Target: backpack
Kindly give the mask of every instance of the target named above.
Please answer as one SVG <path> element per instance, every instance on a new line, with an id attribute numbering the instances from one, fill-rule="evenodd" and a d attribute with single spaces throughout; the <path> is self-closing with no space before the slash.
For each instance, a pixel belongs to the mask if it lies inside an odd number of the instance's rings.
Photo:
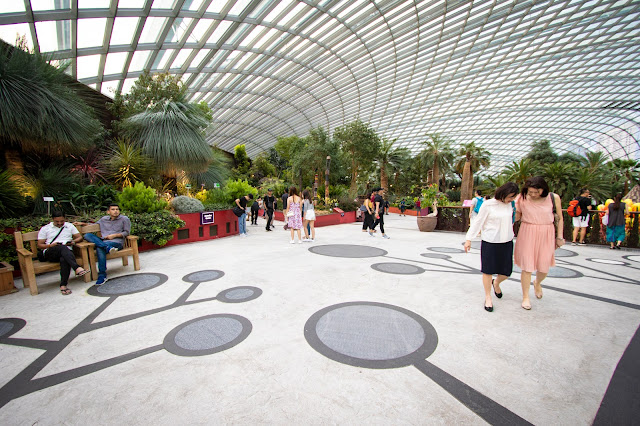
<path id="1" fill-rule="evenodd" d="M 484 198 L 480 197 L 476 197 L 476 202 L 473 212 L 478 213 L 483 202 L 484 202 Z"/>
<path id="2" fill-rule="evenodd" d="M 573 199 L 569 204 L 569 205 L 567 209 L 567 214 L 571 217 L 577 217 L 581 216 L 582 212 L 580 207 L 579 204 L 579 200 L 577 199 Z"/>

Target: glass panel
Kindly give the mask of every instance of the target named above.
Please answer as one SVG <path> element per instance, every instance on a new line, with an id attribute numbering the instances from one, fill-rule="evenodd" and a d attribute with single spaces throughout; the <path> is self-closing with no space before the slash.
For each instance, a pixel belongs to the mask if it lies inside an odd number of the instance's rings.
<path id="1" fill-rule="evenodd" d="M 21 24 L 17 24 L 5 25 L 0 26 L 0 38 L 9 44 L 16 45 L 16 41 L 17 37 L 25 36 L 26 40 L 29 50 L 33 49 L 33 42 L 30 31 L 29 26 L 26 22 Z"/>
<path id="2" fill-rule="evenodd" d="M 152 51 L 136 51 L 134 54 L 129 67 L 128 72 L 134 72 L 141 71 L 144 69 L 151 52 Z"/>
<path id="3" fill-rule="evenodd" d="M 6 13 L 25 12 L 25 9 L 24 2 L 20 1 L 5 1 L 0 3 L 0 13 L 2 14 Z"/>
<path id="4" fill-rule="evenodd" d="M 284 0 L 279 2 L 273 10 L 265 17 L 264 21 L 267 22 L 274 22 L 278 15 L 280 15 L 286 8 L 290 6 L 293 2 L 292 0 Z"/>
<path id="5" fill-rule="evenodd" d="M 148 17 L 140 37 L 139 43 L 158 43 L 158 38 L 164 27 L 167 20 L 167 18 L 161 17 Z"/>
<path id="6" fill-rule="evenodd" d="M 188 10 L 195 11 L 199 9 L 203 2 L 203 0 L 185 0 L 185 1 L 182 7 L 182 10 Z"/>
<path id="7" fill-rule="evenodd" d="M 207 43 L 213 43 L 217 44 L 219 43 L 222 36 L 229 27 L 230 27 L 231 23 L 230 21 L 221 21 L 217 28 L 214 31 L 208 40 Z"/>
<path id="8" fill-rule="evenodd" d="M 165 43 L 173 43 L 181 41 L 182 38 L 193 19 L 191 18 L 176 18 L 171 26 L 171 28 L 167 34 L 165 39 Z"/>
<path id="9" fill-rule="evenodd" d="M 119 74 L 123 72 L 124 64 L 126 61 L 128 56 L 128 52 L 121 52 L 117 53 L 109 53 L 107 56 L 105 65 L 104 70 L 104 75 Z"/>
<path id="10" fill-rule="evenodd" d="M 176 0 L 154 0 L 152 7 L 152 9 L 173 9 L 175 6 Z"/>
<path id="11" fill-rule="evenodd" d="M 201 64 L 203 60 L 211 51 L 211 49 L 201 49 L 198 53 L 194 58 L 190 66 L 193 67 L 199 67 Z"/>
<path id="12" fill-rule="evenodd" d="M 41 52 L 49 52 L 70 49 L 71 47 L 70 35 L 71 31 L 71 22 L 67 20 L 63 21 L 53 21 L 37 22 L 35 23 L 38 40 Z"/>
<path id="13" fill-rule="evenodd" d="M 108 97 L 113 98 L 118 86 L 120 82 L 120 80 L 117 80 L 113 81 L 106 81 L 102 83 L 101 92 L 103 94 Z"/>
<path id="14" fill-rule="evenodd" d="M 80 79 L 95 77 L 98 75 L 99 71 L 100 60 L 102 55 L 93 55 L 89 56 L 82 56 L 77 58 L 77 78 Z"/>
<path id="15" fill-rule="evenodd" d="M 31 0 L 31 6 L 33 11 L 63 10 L 71 8 L 71 0 Z M 14 0 L 11 2 L 18 3 Z"/>
<path id="16" fill-rule="evenodd" d="M 107 18 L 91 18 L 89 19 L 79 19 L 77 23 L 78 27 L 77 46 L 79 48 L 102 46 L 103 42 L 105 26 L 106 26 Z"/>
<path id="17" fill-rule="evenodd" d="M 157 55 L 153 65 L 152 68 L 154 70 L 164 70 L 168 62 L 168 61 L 175 50 L 174 49 L 170 49 L 168 50 L 160 50 Z"/>
<path id="18" fill-rule="evenodd" d="M 234 5 L 227 14 L 234 16 L 237 16 L 241 14 L 249 3 L 250 3 L 250 0 L 236 0 Z"/>
<path id="19" fill-rule="evenodd" d="M 129 79 L 125 79 L 121 90 L 123 94 L 124 93 L 129 93 L 129 92 L 133 86 L 136 80 L 135 78 L 127 78 Z"/>
<path id="20" fill-rule="evenodd" d="M 78 8 L 81 9 L 90 9 L 109 8 L 110 6 L 110 0 L 79 0 L 78 4 Z"/>
<path id="21" fill-rule="evenodd" d="M 119 9 L 128 8 L 141 9 L 143 8 L 145 4 L 145 0 L 119 0 L 118 3 L 118 7 Z"/>
<path id="22" fill-rule="evenodd" d="M 113 30 L 111 36 L 110 45 L 130 45 L 133 39 L 133 36 L 135 33 L 139 18 L 135 17 L 116 17 L 114 21 Z"/>
<path id="23" fill-rule="evenodd" d="M 184 64 L 184 63 L 193 50 L 194 49 L 181 49 L 171 66 L 172 69 L 181 68 Z"/>
<path id="24" fill-rule="evenodd" d="M 199 42 L 203 40 L 204 35 L 211 26 L 216 20 L 210 19 L 200 19 L 189 36 L 188 41 L 193 42 Z"/>
<path id="25" fill-rule="evenodd" d="M 226 6 L 227 2 L 227 0 L 213 0 L 209 6 L 207 10 L 207 12 L 216 13 L 221 13 L 222 9 Z"/>

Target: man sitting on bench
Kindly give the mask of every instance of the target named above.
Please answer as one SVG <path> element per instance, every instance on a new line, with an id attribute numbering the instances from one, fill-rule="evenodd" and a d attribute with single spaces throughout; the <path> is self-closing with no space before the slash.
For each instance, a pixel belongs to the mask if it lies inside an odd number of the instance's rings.
<path id="1" fill-rule="evenodd" d="M 63 295 L 68 295 L 73 292 L 67 287 L 71 269 L 74 269 L 76 276 L 82 276 L 89 272 L 78 265 L 71 246 L 82 241 L 82 235 L 73 224 L 66 222 L 64 213 L 60 211 L 52 211 L 52 222 L 41 228 L 38 234 L 38 240 L 37 245 L 39 249 L 44 250 L 43 254 L 45 261 L 60 263 L 60 290 Z"/>
<path id="2" fill-rule="evenodd" d="M 84 238 L 89 242 L 95 244 L 98 261 L 98 278 L 95 284 L 97 287 L 103 284 L 107 281 L 106 266 L 106 259 L 107 253 L 111 253 L 123 248 L 125 238 L 130 234 L 131 226 L 130 219 L 126 216 L 120 214 L 120 210 L 117 204 L 113 203 L 109 205 L 107 212 L 109 214 L 101 218 L 98 222 L 100 229 L 101 238 L 91 233 L 84 234 Z"/>

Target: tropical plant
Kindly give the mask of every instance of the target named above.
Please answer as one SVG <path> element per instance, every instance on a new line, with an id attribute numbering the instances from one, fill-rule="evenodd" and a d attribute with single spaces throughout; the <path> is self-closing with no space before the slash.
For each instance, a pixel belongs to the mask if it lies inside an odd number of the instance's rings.
<path id="1" fill-rule="evenodd" d="M 380 174 L 380 186 L 388 191 L 389 189 L 389 185 L 388 176 L 406 165 L 410 157 L 410 150 L 407 148 L 392 148 L 397 139 L 389 140 L 383 137 L 381 147 L 377 160 Z"/>
<path id="2" fill-rule="evenodd" d="M 229 180 L 226 184 L 224 190 L 226 199 L 229 201 L 232 201 L 246 195 L 251 194 L 255 196 L 258 194 L 257 189 L 250 185 L 247 180 L 242 180 Z"/>
<path id="3" fill-rule="evenodd" d="M 610 162 L 610 166 L 616 175 L 623 179 L 619 179 L 623 184 L 621 191 L 622 195 L 626 195 L 631 187 L 639 183 L 640 179 L 640 161 L 628 159 L 615 159 Z"/>
<path id="4" fill-rule="evenodd" d="M 248 174 L 252 182 L 257 184 L 261 180 L 267 177 L 277 175 L 277 171 L 274 165 L 270 163 L 268 153 L 262 152 L 255 157 L 249 170 L 247 174 Z"/>
<path id="5" fill-rule="evenodd" d="M 171 199 L 170 205 L 176 213 L 193 213 L 200 212 L 204 211 L 204 207 L 202 202 L 200 200 L 186 196 L 179 196 Z"/>
<path id="6" fill-rule="evenodd" d="M 422 200 L 421 205 L 424 208 L 432 208 L 434 202 L 437 202 L 439 206 L 446 205 L 449 201 L 445 194 L 440 192 L 437 184 L 434 183 L 422 189 L 421 196 Z"/>
<path id="7" fill-rule="evenodd" d="M 509 181 L 515 182 L 518 186 L 522 186 L 527 179 L 536 175 L 539 169 L 538 164 L 533 160 L 526 158 L 522 158 L 519 162 L 514 161 L 506 167 L 503 173 L 505 177 L 505 183 Z"/>
<path id="8" fill-rule="evenodd" d="M 12 178 L 13 173 L 8 170 L 0 171 L 0 218 L 7 218 L 17 216 L 19 216 L 25 207 L 25 199 L 22 193 L 22 189 L 20 184 Z"/>
<path id="9" fill-rule="evenodd" d="M 220 185 L 228 179 L 231 174 L 231 161 L 228 155 L 220 149 L 216 147 L 211 147 L 211 160 L 205 172 L 187 171 L 186 175 L 189 180 L 193 182 L 199 187 L 203 186 L 207 188 L 215 188 L 216 184 Z"/>
<path id="10" fill-rule="evenodd" d="M 524 157 L 543 165 L 552 164 L 558 161 L 558 156 L 550 146 L 550 140 L 542 140 L 538 141 L 531 144 L 532 150 Z"/>
<path id="11" fill-rule="evenodd" d="M 583 167 L 586 167 L 589 171 L 594 172 L 602 169 L 606 166 L 607 162 L 607 156 L 601 150 L 596 152 L 587 152 L 582 159 L 582 163 Z"/>
<path id="12" fill-rule="evenodd" d="M 125 187 L 119 195 L 118 200 L 121 209 L 135 213 L 150 213 L 162 210 L 166 208 L 167 202 L 158 198 L 156 191 L 152 188 L 148 188 L 141 182 L 136 182 L 134 186 L 130 187 Z"/>
<path id="13" fill-rule="evenodd" d="M 439 187 L 440 179 L 440 170 L 450 167 L 450 165 L 454 157 L 454 152 L 451 146 L 451 140 L 445 136 L 435 133 L 432 134 L 427 134 L 427 136 L 430 140 L 422 142 L 426 147 L 422 154 L 426 165 L 430 165 L 432 167 L 433 175 L 432 179 L 428 180 L 429 184 L 436 183 Z"/>
<path id="14" fill-rule="evenodd" d="M 350 197 L 355 197 L 357 190 L 357 180 L 359 172 L 366 166 L 371 164 L 376 158 L 380 150 L 381 144 L 380 139 L 373 128 L 368 124 L 358 119 L 334 130 L 334 139 L 339 142 L 342 150 L 349 155 L 351 182 L 349 192 Z"/>
<path id="15" fill-rule="evenodd" d="M 34 213 L 44 214 L 48 211 L 46 203 L 42 197 L 54 197 L 54 205 L 67 213 L 76 213 L 71 202 L 71 193 L 78 182 L 77 178 L 69 172 L 67 168 L 62 166 L 49 166 L 38 170 L 36 174 L 26 176 L 29 188 L 28 189 L 31 196 L 35 202 Z"/>
<path id="16" fill-rule="evenodd" d="M 577 173 L 577 169 L 575 165 L 570 163 L 565 163 L 555 162 L 557 163 L 548 164 L 542 167 L 541 174 L 545 179 L 551 191 L 558 194 L 564 200 L 568 195 L 571 199 L 574 191 L 573 187 L 575 185 L 572 181 L 575 177 Z"/>
<path id="17" fill-rule="evenodd" d="M 173 239 L 173 231 L 185 226 L 185 222 L 168 211 L 163 209 L 155 212 L 145 213 L 141 213 L 127 214 L 131 222 L 132 233 L 147 241 L 159 246 L 165 245 L 169 240 Z"/>
<path id="18" fill-rule="evenodd" d="M 251 165 L 249 158 L 246 152 L 246 148 L 244 144 L 234 146 L 234 164 L 233 175 L 235 179 L 246 178 L 248 172 Z"/>
<path id="19" fill-rule="evenodd" d="M 56 67 L 50 65 L 46 57 L 37 53 L 32 54 L 4 43 L 0 43 L 0 146 L 8 155 L 7 160 L 22 157 L 10 154 L 17 149 L 23 152 L 45 152 L 55 156 L 59 156 L 86 149 L 102 129 L 100 122 L 94 118 L 93 112 L 72 87 L 73 80 L 65 74 L 66 64 Z M 13 163 L 8 160 L 7 164 L 10 169 Z"/>
<path id="20" fill-rule="evenodd" d="M 96 149 L 91 148 L 83 155 L 71 155 L 72 158 L 76 160 L 76 163 L 71 167 L 70 172 L 75 174 L 92 184 L 100 180 L 105 181 L 106 180 L 104 175 L 105 171 L 102 164 L 103 159 Z"/>
<path id="21" fill-rule="evenodd" d="M 205 171 L 212 158 L 211 148 L 205 141 L 203 132 L 209 123 L 200 108 L 193 104 L 169 102 L 152 109 L 150 109 L 127 118 L 123 123 L 125 134 L 138 143 L 145 155 L 153 159 L 154 163 L 167 175 L 175 177 L 177 168 L 189 171 Z"/>
<path id="22" fill-rule="evenodd" d="M 119 139 L 108 151 L 108 159 L 106 162 L 106 167 L 118 188 L 130 187 L 137 182 L 145 181 L 155 172 L 153 163 L 151 159 L 142 153 L 142 150 L 129 141 L 124 139 Z"/>
<path id="23" fill-rule="evenodd" d="M 107 209 L 110 203 L 116 202 L 118 198 L 118 193 L 113 186 L 109 185 L 79 184 L 77 183 L 73 185 L 73 189 L 70 193 L 70 199 L 72 204 L 78 213 L 83 213 L 98 210 L 103 211 Z"/>
<path id="24" fill-rule="evenodd" d="M 485 149 L 478 146 L 473 141 L 462 145 L 458 151 L 459 159 L 456 165 L 456 169 L 462 170 L 461 198 L 465 200 L 473 198 L 473 173 L 483 167 L 489 167 L 490 163 L 490 153 Z"/>

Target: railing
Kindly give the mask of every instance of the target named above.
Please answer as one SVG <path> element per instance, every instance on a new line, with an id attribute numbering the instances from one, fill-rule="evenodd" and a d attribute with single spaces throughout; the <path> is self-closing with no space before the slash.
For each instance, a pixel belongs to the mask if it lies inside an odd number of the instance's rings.
<path id="1" fill-rule="evenodd" d="M 466 232 L 469 226 L 470 207 L 450 206 L 447 207 L 438 207 L 439 212 L 436 230 Z M 601 216 L 605 212 L 593 212 L 588 214 L 590 215 L 590 220 L 585 240 L 590 244 L 608 244 L 606 241 L 606 227 L 601 224 Z M 634 227 L 634 221 L 640 220 L 640 212 L 629 212 L 629 217 L 631 217 L 631 226 L 627 226 L 625 241 L 622 246 L 636 248 L 639 246 L 638 241 L 638 225 L 635 225 L 636 235 L 632 235 Z M 573 230 L 572 219 L 563 209 L 564 233 L 564 238 L 570 242 Z"/>

